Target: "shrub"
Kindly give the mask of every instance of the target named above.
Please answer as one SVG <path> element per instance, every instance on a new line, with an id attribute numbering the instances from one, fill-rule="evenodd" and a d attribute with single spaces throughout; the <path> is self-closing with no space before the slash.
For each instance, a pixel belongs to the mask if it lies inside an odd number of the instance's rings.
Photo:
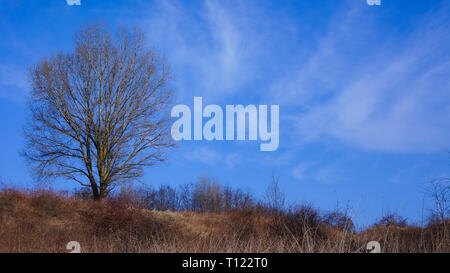
<path id="1" fill-rule="evenodd" d="M 388 213 L 383 216 L 382 216 L 380 220 L 378 220 L 375 224 L 375 226 L 392 226 L 403 227 L 407 226 L 407 219 L 403 217 L 396 213 Z"/>

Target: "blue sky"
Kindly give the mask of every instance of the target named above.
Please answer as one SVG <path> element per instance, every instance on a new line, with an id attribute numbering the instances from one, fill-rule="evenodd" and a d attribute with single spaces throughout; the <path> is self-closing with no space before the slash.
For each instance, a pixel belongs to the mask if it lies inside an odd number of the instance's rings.
<path id="1" fill-rule="evenodd" d="M 383 211 L 395 211 L 417 222 L 431 202 L 423 200 L 422 185 L 433 178 L 450 177 L 450 155 L 446 152 L 450 145 L 450 1 L 382 0 L 381 6 L 368 6 L 365 0 L 241 1 L 128 1 L 81 0 L 81 5 L 68 5 L 65 0 L 40 1 L 2 0 L 0 7 L 0 143 L 0 176 L 4 183 L 25 186 L 33 186 L 25 161 L 18 154 L 25 147 L 21 129 L 27 117 L 26 99 L 28 90 L 27 68 L 43 57 L 59 50 L 71 51 L 73 32 L 87 22 L 105 22 L 114 30 L 119 26 L 139 26 L 146 32 L 148 45 L 155 48 L 166 57 L 176 77 L 173 84 L 177 92 L 177 102 L 192 105 L 194 96 L 202 96 L 205 104 L 280 104 L 280 146 L 276 152 L 260 152 L 258 143 L 246 141 L 236 142 L 185 141 L 169 153 L 168 161 L 159 166 L 147 169 L 142 181 L 151 184 L 182 184 L 196 181 L 200 175 L 214 176 L 222 183 L 250 190 L 261 198 L 272 173 L 280 177 L 280 182 L 290 201 L 308 201 L 326 210 L 341 204 L 351 203 L 357 222 L 365 224 L 380 216 Z M 69 183 L 59 187 L 73 189 L 77 184 Z"/>

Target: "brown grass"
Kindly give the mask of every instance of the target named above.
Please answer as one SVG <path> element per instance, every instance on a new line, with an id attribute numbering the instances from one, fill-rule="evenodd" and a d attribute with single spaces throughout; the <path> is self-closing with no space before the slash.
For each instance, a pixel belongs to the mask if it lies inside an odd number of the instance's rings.
<path id="1" fill-rule="evenodd" d="M 133 206 L 119 198 L 112 198 L 107 201 L 99 202 L 77 199 L 66 194 L 49 191 L 22 191 L 5 189 L 0 192 L 0 252 L 68 252 L 65 245 L 70 241 L 79 241 L 82 252 L 312 252 L 364 252 L 367 242 L 376 240 L 380 242 L 383 252 L 450 252 L 450 247 L 448 229 L 448 223 L 420 227 L 389 225 L 376 225 L 358 234 L 349 228 L 332 226 L 325 222 L 309 207 L 301 207 L 289 212 L 279 213 L 269 213 L 263 210 L 253 209 L 245 209 L 240 211 L 206 212 L 182 211 L 178 212 L 150 210 L 139 206 Z"/>

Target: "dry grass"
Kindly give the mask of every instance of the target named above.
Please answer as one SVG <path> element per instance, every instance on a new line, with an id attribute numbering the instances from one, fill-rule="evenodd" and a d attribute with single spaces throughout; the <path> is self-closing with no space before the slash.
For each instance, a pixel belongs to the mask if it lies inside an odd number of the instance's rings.
<path id="1" fill-rule="evenodd" d="M 150 210 L 137 206 L 132 206 L 118 197 L 102 202 L 97 202 L 73 198 L 67 194 L 48 191 L 21 191 L 4 189 L 0 193 L 0 252 L 68 252 L 65 248 L 68 241 L 80 241 L 82 252 L 276 252 L 364 252 L 367 242 L 375 240 L 380 241 L 383 252 L 450 252 L 448 223 L 419 227 L 388 225 L 378 225 L 356 234 L 349 228 L 333 226 L 325 222 L 310 207 L 303 207 L 284 213 L 270 213 L 255 209 L 246 209 L 239 211 L 215 212 L 204 212 L 184 211 L 178 212 Z"/>

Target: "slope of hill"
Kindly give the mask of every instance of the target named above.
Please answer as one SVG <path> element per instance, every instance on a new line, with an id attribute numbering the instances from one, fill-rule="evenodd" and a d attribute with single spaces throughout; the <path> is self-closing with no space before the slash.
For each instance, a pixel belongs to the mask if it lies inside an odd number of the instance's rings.
<path id="1" fill-rule="evenodd" d="M 275 213 L 254 209 L 239 210 L 219 213 L 186 211 L 179 212 L 150 210 L 137 206 L 132 206 L 119 198 L 112 198 L 108 201 L 98 202 L 82 200 L 66 195 L 49 191 L 21 191 L 4 189 L 0 194 L 0 252 L 68 252 L 65 247 L 70 240 L 80 242 L 82 252 L 365 252 L 368 241 L 379 241 L 383 252 L 450 252 L 448 222 L 424 227 L 399 226 L 393 225 L 374 226 L 362 232 L 355 233 L 350 226 L 336 226 L 316 217 L 304 207 L 289 213 Z"/>

